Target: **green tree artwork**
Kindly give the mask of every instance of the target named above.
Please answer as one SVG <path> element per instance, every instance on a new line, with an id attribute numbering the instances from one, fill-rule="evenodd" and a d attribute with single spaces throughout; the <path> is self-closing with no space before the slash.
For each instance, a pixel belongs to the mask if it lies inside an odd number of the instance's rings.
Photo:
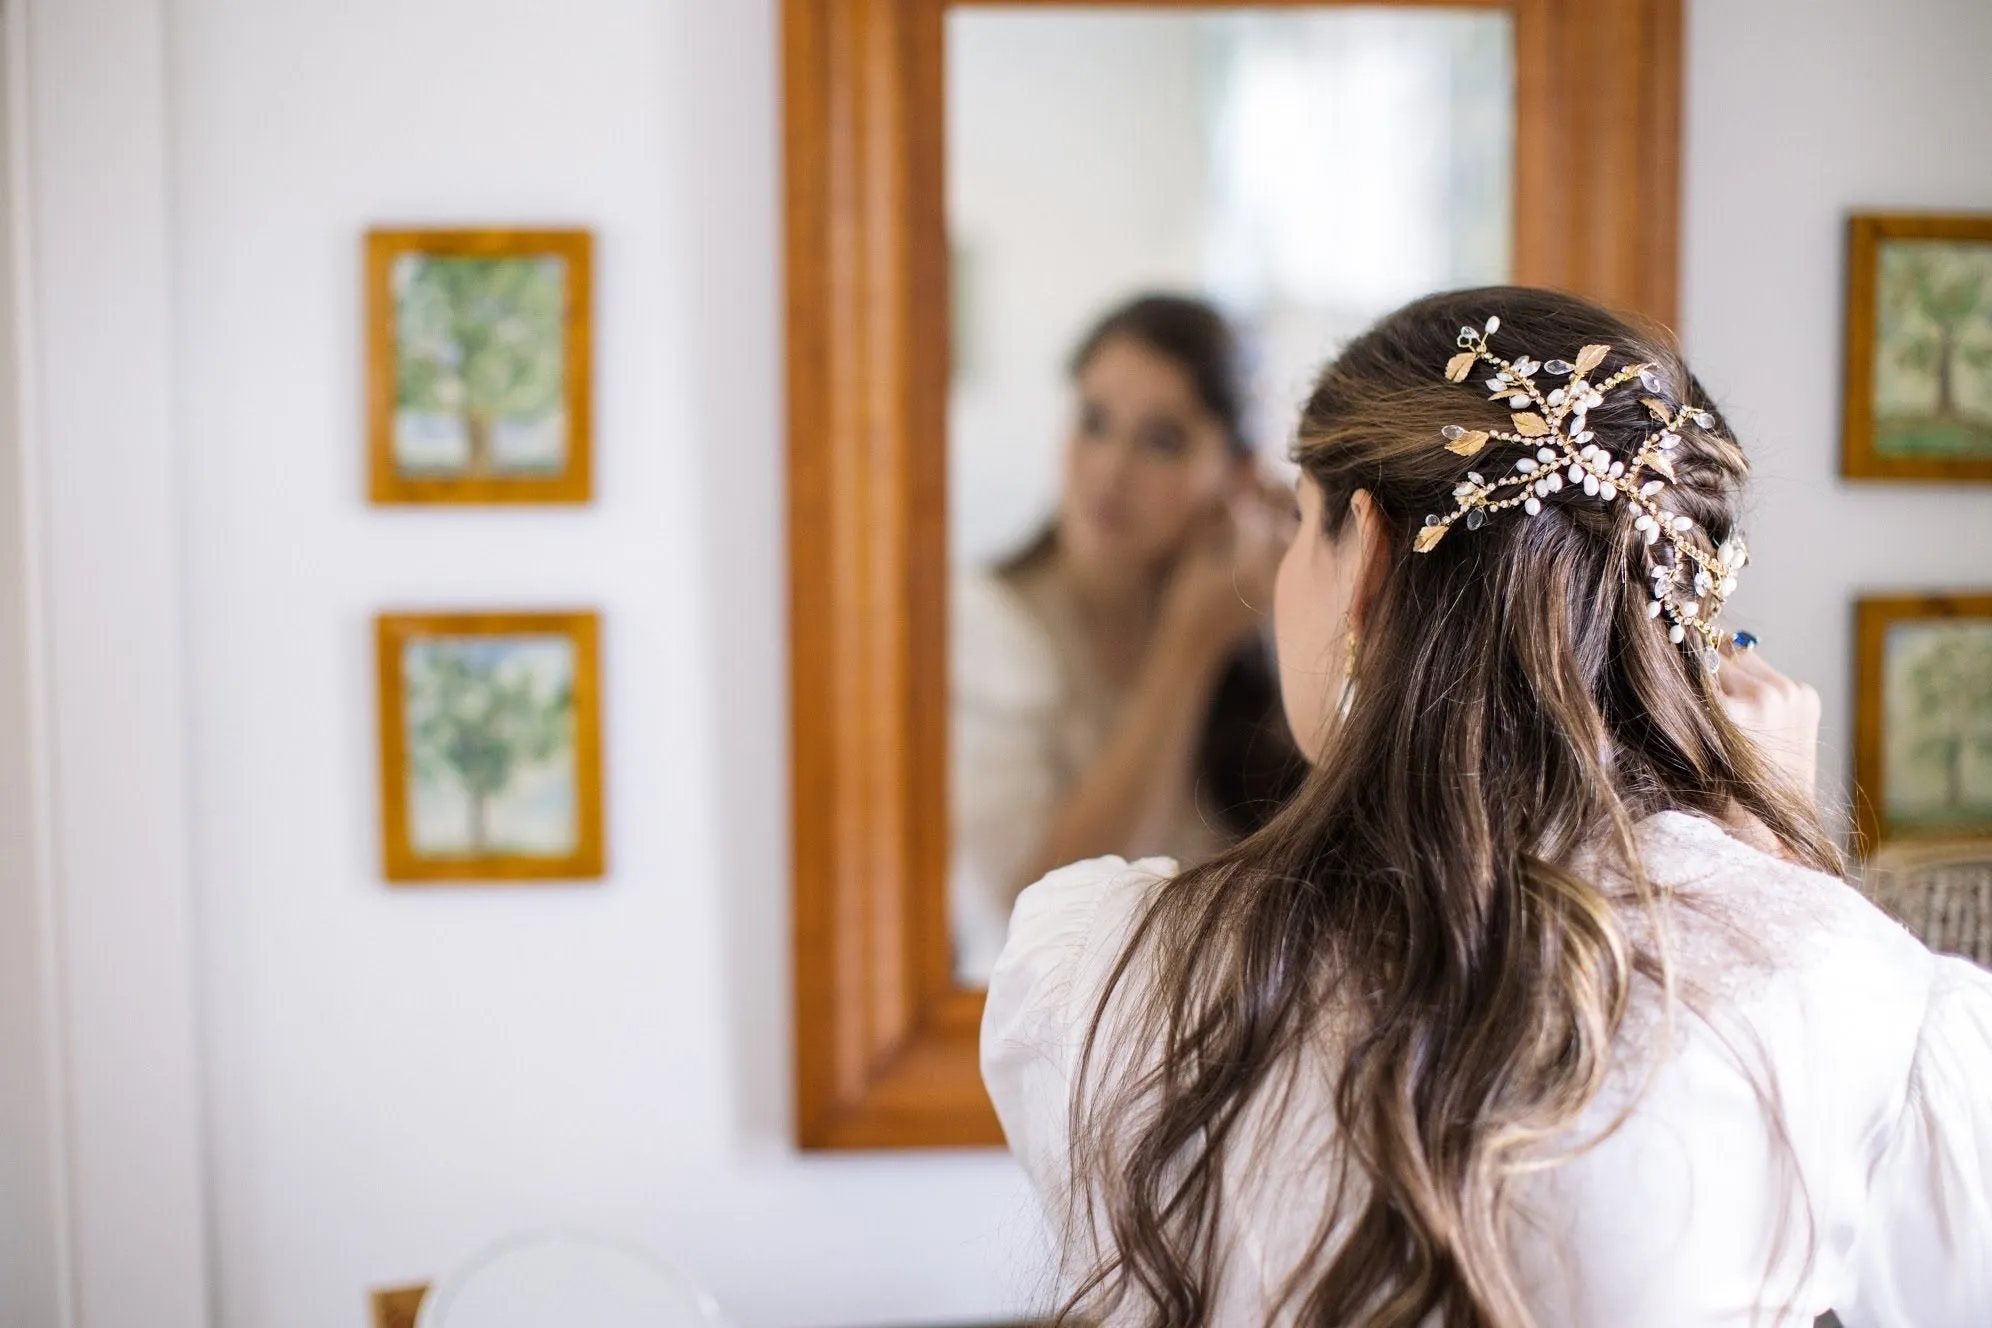
<path id="1" fill-rule="evenodd" d="M 1878 325 L 1875 346 L 1875 448 L 1881 454 L 1948 457 L 1992 455 L 1992 244 L 1898 239 L 1881 243 L 1878 261 Z"/>
<path id="2" fill-rule="evenodd" d="M 1885 785 L 1890 819 L 1900 822 L 1966 827 L 1992 825 L 1992 621 L 1896 626 L 1887 636 L 1886 723 L 1888 758 Z"/>
<path id="3" fill-rule="evenodd" d="M 402 649 L 412 843 L 425 856 L 482 856 L 501 852 L 559 856 L 573 851 L 576 835 L 575 774 L 574 653 L 569 641 L 556 637 L 422 639 Z"/>
<path id="4" fill-rule="evenodd" d="M 559 257 L 469 258 L 406 254 L 395 261 L 391 278 L 395 301 L 396 377 L 395 454 L 397 467 L 406 473 L 468 475 L 559 472 L 566 454 L 564 406 L 566 265 Z"/>

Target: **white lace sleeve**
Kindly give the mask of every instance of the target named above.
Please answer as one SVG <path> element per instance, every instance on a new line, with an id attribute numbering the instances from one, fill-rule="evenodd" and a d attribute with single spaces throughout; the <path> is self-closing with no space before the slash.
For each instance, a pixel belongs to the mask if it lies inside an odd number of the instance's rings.
<path id="1" fill-rule="evenodd" d="M 958 980 L 980 986 L 1002 947 L 1012 904 L 1049 826 L 1062 786 L 1058 765 L 1060 669 L 1053 645 L 1017 599 L 987 574 L 963 578 L 955 585 L 951 650 L 951 816 L 950 915 Z"/>
<path id="2" fill-rule="evenodd" d="M 1856 1260 L 1858 1295 L 1839 1314 L 1847 1328 L 1909 1324 L 1921 1328 L 1981 1328 L 1992 1321 L 1992 975 L 1955 958 L 1941 957 L 1937 969 L 1900 1122 L 1877 1168 Z"/>

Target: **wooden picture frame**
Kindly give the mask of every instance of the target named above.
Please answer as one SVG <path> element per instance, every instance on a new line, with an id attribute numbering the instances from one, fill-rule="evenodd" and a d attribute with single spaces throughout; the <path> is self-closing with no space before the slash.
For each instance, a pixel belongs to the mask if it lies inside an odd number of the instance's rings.
<path id="1" fill-rule="evenodd" d="M 980 1079 L 977 1041 L 984 996 L 954 985 L 944 895 L 948 860 L 946 447 L 950 324 L 943 184 L 943 20 L 957 0 L 783 0 L 784 56 L 796 1097 L 796 1136 L 805 1149 L 999 1145 L 1003 1136 Z M 1514 16 L 1516 72 L 1514 270 L 1517 281 L 1563 287 L 1668 323 L 1676 306 L 1682 27 L 1681 0 L 1494 0 Z M 1609 115 L 1590 90 L 1611 88 Z"/>
<path id="2" fill-rule="evenodd" d="M 1884 248 L 1892 241 L 1928 241 L 1983 249 L 1980 294 L 1974 306 L 1960 316 L 1992 322 L 1992 214 L 1858 214 L 1848 221 L 1842 475 L 1862 479 L 1992 481 L 1992 415 L 1978 421 L 1957 417 L 1953 380 L 1958 356 L 1968 354 L 1988 362 L 1974 376 L 1973 385 L 1992 385 L 1992 340 L 1960 345 L 1943 326 L 1917 314 L 1895 357 L 1897 361 L 1910 351 L 1926 352 L 1938 360 L 1935 410 L 1926 421 L 1909 416 L 1883 417 L 1876 407 L 1888 346 L 1880 326 L 1888 304 L 1883 292 L 1884 274 Z M 1957 456 L 1890 443 L 1884 433 L 1906 440 L 1923 434 L 1938 439 L 1983 436 L 1979 443 L 1961 442 Z M 1913 334 L 1935 328 L 1941 332 L 1933 351 L 1927 337 Z M 1934 283 L 1925 288 L 1939 301 L 1946 287 Z M 1893 383 L 1900 364 L 1886 366 Z"/>
<path id="3" fill-rule="evenodd" d="M 370 1297 L 373 1328 L 416 1328 L 420 1309 L 430 1287 L 425 1283 L 392 1288 L 384 1288 L 373 1291 Z"/>
<path id="4" fill-rule="evenodd" d="M 369 493 L 376 504 L 586 504 L 592 497 L 592 237 L 580 229 L 374 229 L 365 235 L 365 300 Z M 456 357 L 402 360 L 403 287 L 434 273 L 422 311 L 460 307 L 474 295 L 518 301 L 523 325 L 543 339 L 558 334 L 558 350 L 533 359 L 514 347 L 535 344 L 530 336 L 479 342 L 490 349 L 467 352 L 454 342 Z M 490 371 L 456 375 L 433 366 L 460 362 L 472 355 L 486 355 Z M 429 411 L 403 410 L 404 367 L 410 392 L 430 394 Z M 475 392 L 486 398 L 486 409 L 449 411 L 443 404 Z M 479 266 L 443 263 L 406 270 L 399 265 L 411 259 L 487 260 Z M 509 430 L 514 458 L 508 465 L 495 456 L 500 430 Z M 487 316 L 460 314 L 462 331 L 474 331 Z M 468 278 L 482 288 L 468 295 L 455 287 Z M 425 451 L 432 460 L 415 465 L 404 454 Z M 503 404 L 537 415 L 501 416 Z M 506 274 L 495 264 L 516 259 L 521 265 Z M 558 464 L 531 461 L 551 450 Z M 460 465 L 450 460 L 459 448 L 469 455 Z"/>
<path id="5" fill-rule="evenodd" d="M 380 614 L 375 627 L 379 705 L 379 767 L 383 873 L 390 882 L 514 882 L 597 879 L 605 873 L 597 614 L 578 612 Z M 417 766 L 435 769 L 422 789 Z M 536 851 L 519 847 L 521 837 L 538 842 Z M 510 847 L 491 842 L 500 834 L 513 837 Z M 419 664 L 424 674 L 411 681 L 410 668 Z"/>
<path id="6" fill-rule="evenodd" d="M 1988 639 L 1992 641 L 1992 590 L 1971 593 L 1863 598 L 1856 605 L 1855 814 L 1862 855 L 1912 842 L 1992 841 L 1992 810 L 1966 813 L 1954 820 L 1937 811 L 1909 820 L 1898 809 L 1902 799 L 1891 795 L 1891 773 L 1901 756 L 1890 748 L 1891 708 L 1890 695 L 1891 635 L 1904 627 L 1969 627 L 1975 637 L 1981 624 Z M 1981 664 L 1974 648 L 1966 660 L 1992 672 L 1992 644 L 1985 645 L 1986 658 Z M 1943 693 L 1967 704 L 1976 693 L 1944 686 Z M 1892 643 L 1896 651 L 1924 644 L 1897 638 Z M 1972 735 L 1966 730 L 1959 737 L 1969 743 Z M 1971 754 L 1965 752 L 1951 759 L 1961 761 Z"/>

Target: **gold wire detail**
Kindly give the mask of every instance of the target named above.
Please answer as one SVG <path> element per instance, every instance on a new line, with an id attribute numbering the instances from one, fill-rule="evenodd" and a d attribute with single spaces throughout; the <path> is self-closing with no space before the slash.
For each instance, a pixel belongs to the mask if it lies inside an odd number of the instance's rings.
<path id="1" fill-rule="evenodd" d="M 1734 535 L 1711 553 L 1691 537 L 1696 523 L 1664 506 L 1664 494 L 1676 475 L 1672 457 L 1686 424 L 1712 430 L 1715 417 L 1699 406 L 1669 404 L 1667 386 L 1650 363 L 1629 363 L 1594 384 L 1589 377 L 1609 356 L 1610 345 L 1587 344 L 1571 360 L 1502 359 L 1488 349 L 1488 339 L 1499 330 L 1500 318 L 1490 316 L 1483 328 L 1461 327 L 1456 343 L 1461 348 L 1445 365 L 1446 380 L 1461 384 L 1483 362 L 1495 371 L 1484 383 L 1492 399 L 1506 401 L 1512 430 L 1478 430 L 1450 424 L 1441 431 L 1445 448 L 1456 455 L 1473 458 L 1494 443 L 1526 448 L 1508 473 L 1491 481 L 1471 470 L 1452 491 L 1456 506 L 1449 515 L 1429 515 L 1413 541 L 1416 553 L 1433 551 L 1456 522 L 1479 530 L 1490 516 L 1519 507 L 1531 518 L 1540 514 L 1547 500 L 1568 488 L 1607 505 L 1621 499 L 1637 512 L 1633 525 L 1650 550 L 1665 539 L 1669 555 L 1651 559 L 1649 618 L 1666 618 L 1669 639 L 1677 644 L 1695 634 L 1700 662 L 1712 673 L 1719 669 L 1721 639 L 1713 624 L 1748 558 L 1746 542 Z M 1636 382 L 1655 425 L 1629 460 L 1612 455 L 1587 426 L 1588 414 L 1611 394 Z M 1537 381 L 1538 374 L 1570 381 L 1546 390 Z"/>

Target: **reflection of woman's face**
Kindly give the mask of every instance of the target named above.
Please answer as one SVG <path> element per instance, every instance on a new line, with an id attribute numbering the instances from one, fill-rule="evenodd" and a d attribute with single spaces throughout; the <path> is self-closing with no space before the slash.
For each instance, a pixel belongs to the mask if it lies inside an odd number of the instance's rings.
<path id="1" fill-rule="evenodd" d="M 1066 482 L 1059 513 L 1060 547 L 1076 565 L 1094 575 L 1114 580 L 1158 574 L 1165 568 L 1196 521 L 1221 500 L 1237 469 L 1223 426 L 1200 402 L 1188 373 L 1174 361 L 1124 336 L 1104 342 L 1077 373 L 1078 417 L 1068 448 Z"/>

